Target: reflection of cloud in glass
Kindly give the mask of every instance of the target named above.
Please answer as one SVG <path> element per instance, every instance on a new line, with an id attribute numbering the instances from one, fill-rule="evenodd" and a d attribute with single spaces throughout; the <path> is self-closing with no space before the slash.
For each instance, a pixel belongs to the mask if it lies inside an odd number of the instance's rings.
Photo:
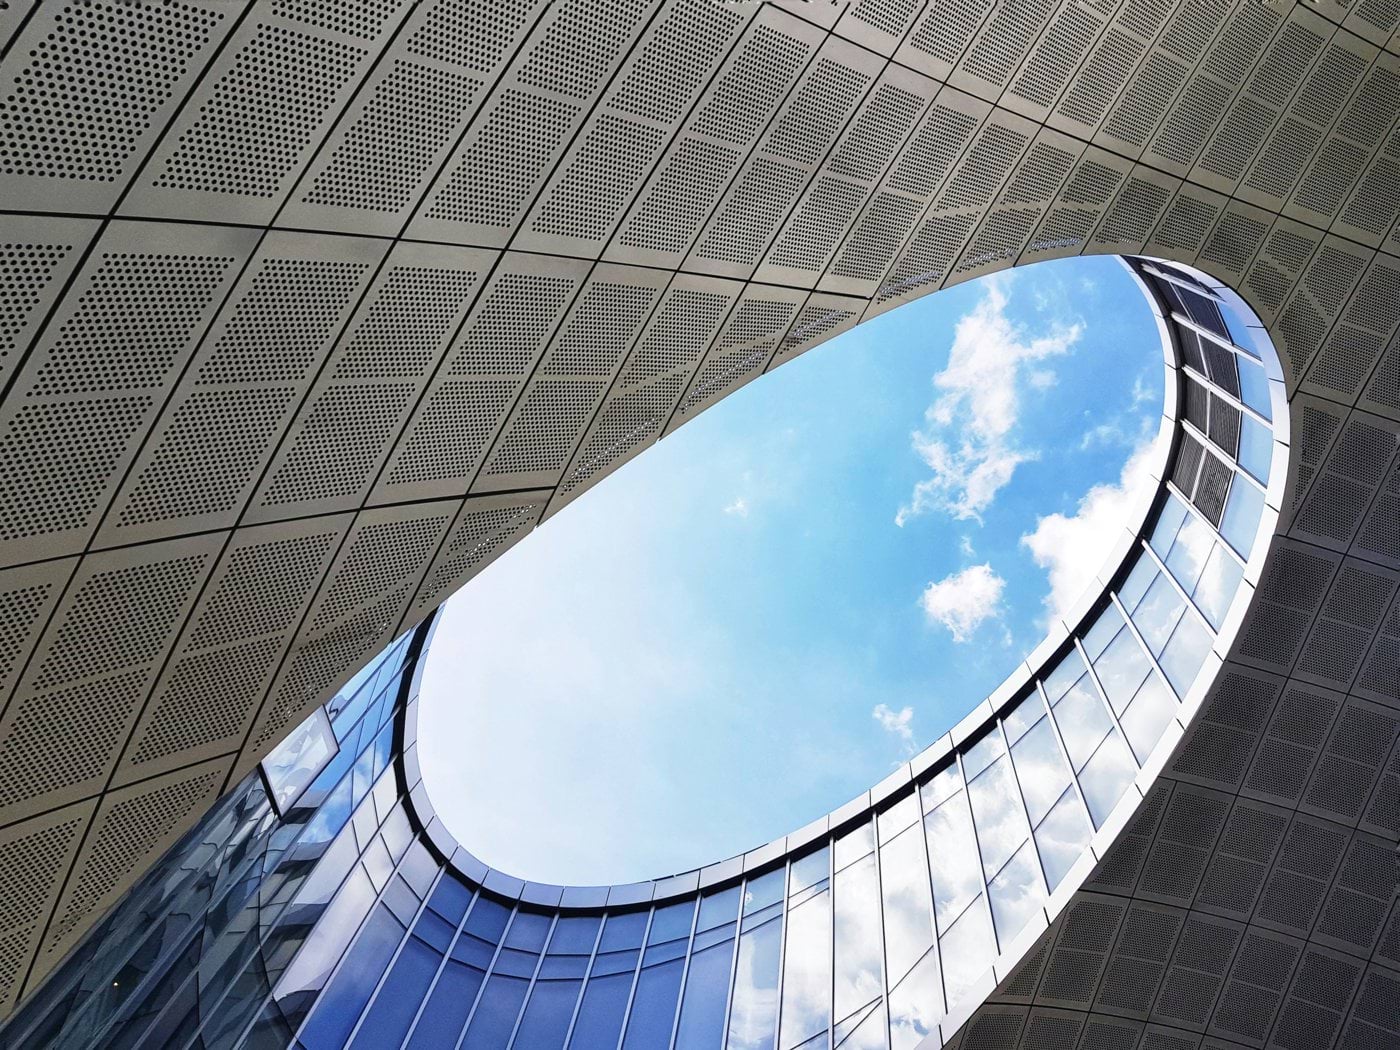
<path id="1" fill-rule="evenodd" d="M 1053 890 L 1086 849 L 1091 834 L 1091 830 L 1076 792 L 1071 786 L 1064 793 L 1035 831 L 1035 839 L 1049 888 Z"/>
<path id="2" fill-rule="evenodd" d="M 984 901 L 979 896 L 941 938 L 941 946 L 945 986 L 950 1010 L 956 1008 L 962 995 L 984 971 L 996 953 L 996 946 Z"/>
<path id="3" fill-rule="evenodd" d="M 1013 747 L 1013 759 L 1030 820 L 1033 824 L 1038 822 L 1056 802 L 1070 780 L 1070 774 L 1061 754 L 1048 718 L 1042 720 Z"/>
<path id="4" fill-rule="evenodd" d="M 1123 709 L 1131 700 L 1149 670 L 1148 661 L 1137 640 L 1125 626 L 1095 662 L 1095 670 L 1101 685 L 1115 712 L 1121 714 Z M 1159 573 L 1157 583 L 1169 586 Z M 1141 609 L 1133 615 L 1135 622 L 1142 613 Z"/>
<path id="5" fill-rule="evenodd" d="M 889 999 L 891 1050 L 912 1050 L 921 1040 L 932 1032 L 942 1011 L 943 996 L 940 985 L 937 951 L 931 948 L 907 976 L 891 993 Z"/>
<path id="6" fill-rule="evenodd" d="M 981 876 L 973 831 L 965 796 L 960 793 L 942 804 L 925 818 L 925 827 L 939 929 L 946 931 L 970 901 L 982 889 Z"/>
<path id="7" fill-rule="evenodd" d="M 730 1023 L 728 1046 L 734 1050 L 771 1050 L 777 1017 L 778 995 L 778 968 L 781 920 L 772 920 L 743 935 L 740 940 Z"/>
<path id="8" fill-rule="evenodd" d="M 830 895 L 824 889 L 814 897 L 793 908 L 788 917 L 788 939 L 785 962 L 780 1046 L 785 1050 L 799 1045 L 818 1033 L 825 1032 L 829 1022 L 831 982 Z"/>
<path id="9" fill-rule="evenodd" d="M 1175 543 L 1165 561 L 1168 568 L 1188 594 L 1194 586 L 1214 543 L 1212 530 L 1193 515 L 1187 517 L 1177 535 Z"/>
<path id="10" fill-rule="evenodd" d="M 1220 627 L 1238 588 L 1242 575 L 1242 570 L 1239 564 L 1227 554 L 1223 545 L 1217 544 L 1206 564 L 1204 572 L 1195 589 L 1193 597 L 1198 607 L 1215 628 Z"/>
<path id="11" fill-rule="evenodd" d="M 1085 800 L 1096 827 L 1101 826 L 1136 774 L 1136 767 L 1116 730 L 1105 741 L 1080 773 L 1079 782 L 1085 794 Z"/>
<path id="12" fill-rule="evenodd" d="M 883 981 L 881 967 L 881 919 L 875 857 L 871 855 L 836 874 L 834 905 L 835 975 L 833 1016 L 842 1020 L 883 993 Z"/>
<path id="13" fill-rule="evenodd" d="M 1028 832 L 1017 787 L 1012 777 L 1007 758 L 1001 757 L 969 785 L 977 836 L 985 872 L 990 878 L 1027 838 Z"/>
<path id="14" fill-rule="evenodd" d="M 1045 897 L 1034 851 L 1027 843 L 989 884 L 993 914 L 1000 943 L 1004 946 L 1022 930 Z"/>
<path id="15" fill-rule="evenodd" d="M 1111 728 L 1111 721 L 1096 691 L 1086 675 L 1053 707 L 1053 715 L 1073 764 L 1077 770 L 1081 768 Z"/>
<path id="16" fill-rule="evenodd" d="M 1151 675 L 1120 719 L 1122 727 L 1139 762 L 1144 763 L 1175 713 L 1177 702 L 1158 676 Z"/>
<path id="17" fill-rule="evenodd" d="M 319 708 L 290 734 L 262 761 L 262 768 L 278 811 L 283 814 L 292 806 L 336 751 L 337 744 L 324 708 Z"/>
<path id="18" fill-rule="evenodd" d="M 1150 651 L 1155 655 L 1160 653 L 1184 608 L 1184 602 L 1165 576 L 1159 575 L 1132 616 L 1133 621 Z"/>
<path id="19" fill-rule="evenodd" d="M 885 922 L 886 957 L 890 984 L 897 984 L 934 942 L 931 907 L 922 841 L 917 828 L 901 834 L 881 847 L 880 866 Z"/>

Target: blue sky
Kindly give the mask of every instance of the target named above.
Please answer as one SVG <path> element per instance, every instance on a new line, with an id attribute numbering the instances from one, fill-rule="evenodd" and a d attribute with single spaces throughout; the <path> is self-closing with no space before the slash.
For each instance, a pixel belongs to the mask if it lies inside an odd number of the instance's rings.
<path id="1" fill-rule="evenodd" d="M 493 564 L 447 604 L 425 673 L 419 738 L 425 775 L 436 808 L 458 839 L 493 866 L 541 882 L 599 883 L 665 875 L 736 853 L 799 827 L 859 793 L 958 721 L 1040 640 L 1048 611 L 1075 599 L 1120 524 L 1161 412 L 1161 351 L 1152 315 L 1116 259 L 1090 258 L 1051 263 L 946 290 L 873 319 L 741 389 L 596 486 Z"/>

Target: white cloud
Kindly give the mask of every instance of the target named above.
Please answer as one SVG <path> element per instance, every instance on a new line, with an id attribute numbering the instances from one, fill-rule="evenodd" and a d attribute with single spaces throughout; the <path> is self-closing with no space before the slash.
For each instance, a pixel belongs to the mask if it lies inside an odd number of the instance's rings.
<path id="1" fill-rule="evenodd" d="M 975 548 L 969 535 L 964 534 L 960 538 L 959 548 L 961 553 L 968 558 L 972 558 L 976 556 Z"/>
<path id="2" fill-rule="evenodd" d="M 988 562 L 966 568 L 926 587 L 920 599 L 920 603 L 929 619 L 940 624 L 948 630 L 956 642 L 966 642 L 982 623 L 1002 616 L 1001 600 L 1006 581 L 995 573 Z"/>
<path id="3" fill-rule="evenodd" d="M 899 740 L 902 751 L 907 755 L 913 755 L 915 748 L 912 721 L 914 713 L 912 707 L 906 706 L 896 712 L 883 703 L 879 703 L 872 711 L 872 716 L 886 732 L 890 733 Z"/>
<path id="4" fill-rule="evenodd" d="M 742 497 L 738 497 L 722 509 L 724 514 L 737 516 L 743 518 L 747 518 L 749 514 L 749 505 L 746 499 Z"/>
<path id="5" fill-rule="evenodd" d="M 1127 460 L 1118 481 L 1094 486 L 1081 498 L 1074 515 L 1054 514 L 1038 518 L 1036 528 L 1021 537 L 1021 543 L 1029 549 L 1037 564 L 1046 570 L 1051 589 L 1044 602 L 1048 617 L 1059 617 L 1072 606 L 1101 565 L 1107 552 L 1125 523 L 1125 516 L 1144 490 L 1151 485 L 1149 470 L 1155 439 L 1153 435 L 1143 437 Z"/>
<path id="6" fill-rule="evenodd" d="M 911 435 L 912 447 L 932 472 L 932 476 L 917 483 L 908 502 L 898 510 L 895 523 L 901 526 L 911 518 L 932 509 L 943 509 L 958 519 L 977 519 L 1011 478 L 1017 466 L 1036 457 L 1035 451 L 1018 447 L 1014 433 L 1020 414 L 1022 385 L 1041 391 L 1054 384 L 1053 371 L 1028 366 L 1067 352 L 1081 334 L 1080 325 L 1054 325 L 1041 335 L 1028 335 L 1007 318 L 1006 279 L 988 281 L 983 299 L 957 323 L 948 365 L 932 378 L 939 395 L 925 412 L 925 427 Z"/>

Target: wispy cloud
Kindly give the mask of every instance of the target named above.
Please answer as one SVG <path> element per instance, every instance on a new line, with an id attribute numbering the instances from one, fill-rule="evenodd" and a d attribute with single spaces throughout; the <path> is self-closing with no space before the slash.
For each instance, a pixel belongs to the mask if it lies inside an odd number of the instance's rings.
<path id="1" fill-rule="evenodd" d="M 896 712 L 883 703 L 879 703 L 872 711 L 872 716 L 882 729 L 894 736 L 898 740 L 902 752 L 906 757 L 915 754 L 915 743 L 912 722 L 914 714 L 912 707 L 906 706 Z"/>
<path id="2" fill-rule="evenodd" d="M 1001 601 L 1006 581 L 992 569 L 989 562 L 969 567 L 928 585 L 921 596 L 920 603 L 929 619 L 947 628 L 955 642 L 965 643 L 984 622 L 1001 618 L 1002 610 Z"/>
<path id="3" fill-rule="evenodd" d="M 1142 413 L 1143 406 L 1153 401 L 1158 396 L 1140 376 L 1134 379 L 1128 406 L 1117 415 L 1086 430 L 1081 437 L 1079 448 L 1085 450 L 1101 446 L 1121 446 L 1127 448 L 1137 447 L 1156 421 L 1151 417 Z"/>
<path id="4" fill-rule="evenodd" d="M 1056 514 L 1038 518 L 1035 529 L 1021 537 L 1021 543 L 1029 549 L 1037 564 L 1046 570 L 1051 589 L 1044 602 L 1048 619 L 1061 616 L 1072 606 L 1101 564 L 1109 547 L 1113 544 L 1131 506 L 1151 483 L 1149 471 L 1155 435 L 1143 434 L 1125 464 L 1118 481 L 1094 486 L 1080 500 L 1073 515 Z"/>
<path id="5" fill-rule="evenodd" d="M 988 281 L 983 299 L 957 323 L 948 365 L 932 378 L 939 395 L 925 412 L 925 426 L 911 435 L 912 447 L 933 474 L 917 483 L 908 502 L 896 513 L 896 524 L 902 526 L 911 518 L 934 509 L 942 509 L 958 519 L 979 520 L 1020 464 L 1035 458 L 1036 450 L 1019 447 L 1015 432 L 1020 413 L 1022 386 L 1043 390 L 1054 384 L 1054 372 L 1033 364 L 1065 353 L 1081 337 L 1080 325 L 1054 324 L 1041 334 L 1028 334 L 1008 318 L 1007 278 Z"/>
<path id="6" fill-rule="evenodd" d="M 743 497 L 738 497 L 723 508 L 723 513 L 744 518 L 748 517 L 750 508 L 747 500 Z"/>

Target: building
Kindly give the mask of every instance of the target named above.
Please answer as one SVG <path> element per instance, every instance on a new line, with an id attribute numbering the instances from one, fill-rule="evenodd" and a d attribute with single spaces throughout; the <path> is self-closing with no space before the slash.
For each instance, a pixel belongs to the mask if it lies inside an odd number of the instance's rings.
<path id="1" fill-rule="evenodd" d="M 436 1046 L 429 1024 L 482 974 L 463 1045 L 549 1046 L 567 1006 L 575 1046 L 603 1045 L 614 1021 L 632 1047 L 737 1045 L 772 1024 L 816 1045 L 1045 1046 L 1385 1046 L 1400 1039 L 1400 935 L 1394 855 L 1400 836 L 1400 473 L 1400 41 L 1393 4 L 1188 4 L 710 3 L 703 0 L 299 3 L 10 3 L 0 14 L 5 302 L 0 417 L 0 996 L 13 1045 L 173 1045 L 199 1027 L 202 1044 L 386 1045 L 393 1030 Z M 437 825 L 413 764 L 411 682 L 433 608 L 536 522 L 732 389 L 870 315 L 974 275 L 1085 251 L 1133 256 L 1160 303 L 1171 368 L 1159 496 L 1070 631 L 1051 639 L 923 765 L 780 843 L 672 880 L 603 890 L 534 886 L 482 868 Z M 962 797 L 973 829 L 982 759 L 1020 784 L 1025 834 L 1007 858 L 980 847 L 979 939 L 952 922 L 910 942 L 881 894 L 911 860 L 885 852 Z M 1039 833 L 1016 745 L 1051 737 L 1063 761 L 1074 834 Z M 1057 710 L 1077 695 L 1098 701 L 1121 761 L 1081 765 Z M 1114 698 L 1094 629 L 1110 614 L 1155 693 Z M 1214 584 L 1240 571 L 1223 606 L 1178 574 L 1177 541 L 1208 546 Z M 826 980 L 784 947 L 831 929 L 832 1002 L 792 994 Z M 844 900 L 882 930 L 878 954 L 842 949 Z M 1150 587 L 1183 617 L 1156 647 Z M 1253 494 L 1258 529 L 1239 528 L 1231 500 Z M 1245 442 L 1267 423 L 1268 472 Z M 1075 658 L 1089 680 L 1052 696 Z M 355 887 L 333 895 L 330 872 L 352 869 Z M 840 998 L 838 973 L 873 991 Z M 1053 710 L 1026 727 L 1026 698 Z"/>

